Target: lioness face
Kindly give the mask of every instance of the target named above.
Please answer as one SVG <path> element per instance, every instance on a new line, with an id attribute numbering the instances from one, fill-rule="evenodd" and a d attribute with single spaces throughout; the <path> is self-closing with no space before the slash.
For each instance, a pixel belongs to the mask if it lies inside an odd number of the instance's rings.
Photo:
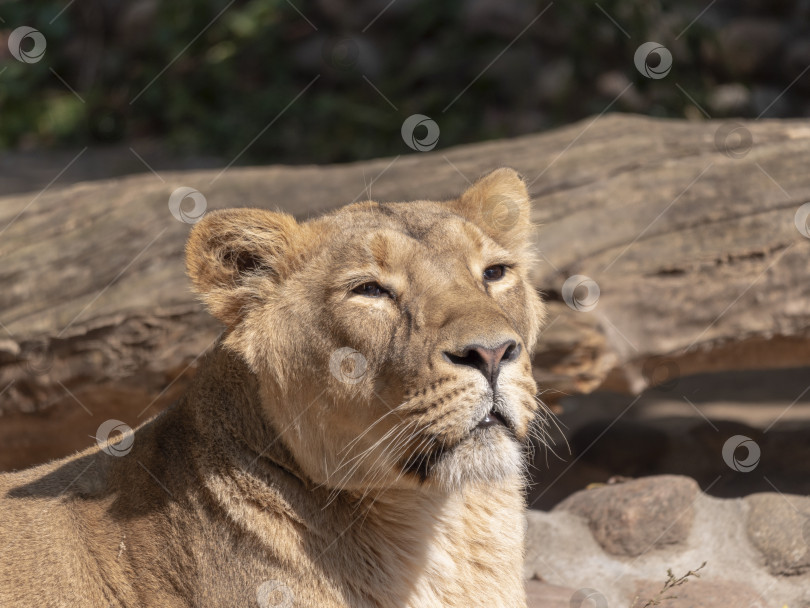
<path id="1" fill-rule="evenodd" d="M 544 313 L 542 302 L 528 281 L 529 199 L 524 183 L 514 171 L 503 169 L 486 175 L 458 199 L 446 202 L 360 203 L 300 225 L 287 216 L 259 210 L 233 210 L 209 214 L 193 231 L 187 252 L 190 275 L 212 311 L 230 327 L 226 345 L 240 353 L 261 380 L 263 403 L 270 423 L 303 470 L 315 481 L 331 487 L 367 491 L 374 488 L 428 486 L 456 489 L 470 483 L 496 481 L 521 473 L 522 449 L 539 406 L 529 360 Z"/>

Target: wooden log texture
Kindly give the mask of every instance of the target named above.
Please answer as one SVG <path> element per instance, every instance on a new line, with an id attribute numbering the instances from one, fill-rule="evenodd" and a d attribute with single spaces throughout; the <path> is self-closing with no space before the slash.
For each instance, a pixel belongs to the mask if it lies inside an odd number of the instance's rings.
<path id="1" fill-rule="evenodd" d="M 177 398 L 193 373 L 196 361 L 222 331 L 191 294 L 184 272 L 183 249 L 190 225 L 173 217 L 167 201 L 178 187 L 192 187 L 204 195 L 208 209 L 251 206 L 285 210 L 302 219 L 350 202 L 369 198 L 382 201 L 453 197 L 482 173 L 504 164 L 518 169 L 529 183 L 540 259 L 532 279 L 549 301 L 550 319 L 534 357 L 535 371 L 548 399 L 604 388 L 635 393 L 687 373 L 810 365 L 810 283 L 807 272 L 810 243 L 794 222 L 801 207 L 810 200 L 810 125 L 806 121 L 688 122 L 606 114 L 547 133 L 345 165 L 242 168 L 141 175 L 1 198 L 0 216 L 0 469 L 18 467 L 65 454 L 89 444 L 100 422 L 114 417 L 134 426 Z M 587 282 L 568 294 L 574 275 L 590 277 L 600 289 L 596 306 L 587 312 Z"/>

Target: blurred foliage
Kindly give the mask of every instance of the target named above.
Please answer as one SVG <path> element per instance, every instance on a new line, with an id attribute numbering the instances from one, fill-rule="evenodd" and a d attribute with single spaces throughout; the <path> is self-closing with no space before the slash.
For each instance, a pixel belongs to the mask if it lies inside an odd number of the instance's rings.
<path id="1" fill-rule="evenodd" d="M 412 0 L 352 2 L 333 0 L 306 3 L 301 0 L 82 0 L 78 2 L 23 0 L 0 4 L 4 54 L 0 58 L 0 148 L 45 147 L 121 142 L 147 137 L 163 139 L 181 154 L 207 154 L 249 162 L 334 162 L 410 152 L 399 135 L 402 121 L 414 112 L 428 115 L 441 126 L 440 147 L 540 130 L 603 111 L 605 107 L 679 118 L 695 107 L 672 83 L 677 82 L 702 106 L 711 87 L 727 77 L 705 61 L 714 37 L 702 20 L 678 35 L 706 3 L 613 0 L 557 2 L 535 20 L 550 2 L 479 0 Z M 640 42 L 653 39 L 670 46 L 677 63 L 677 79 L 647 80 L 633 66 L 633 55 Z M 47 38 L 47 53 L 38 63 L 22 64 L 7 53 L 5 37 L 21 24 L 37 28 Z M 631 82 L 635 84 L 631 95 L 616 97 Z"/>

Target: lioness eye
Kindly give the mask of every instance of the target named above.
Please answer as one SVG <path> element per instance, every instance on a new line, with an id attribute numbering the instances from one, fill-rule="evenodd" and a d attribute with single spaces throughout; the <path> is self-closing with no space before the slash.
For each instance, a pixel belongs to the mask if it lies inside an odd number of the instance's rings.
<path id="1" fill-rule="evenodd" d="M 361 295 L 369 297 L 378 297 L 390 295 L 390 292 L 375 282 L 369 282 L 358 286 L 353 289 L 352 292 Z"/>
<path id="2" fill-rule="evenodd" d="M 504 275 L 506 269 L 504 265 L 494 265 L 489 267 L 484 270 L 483 275 L 484 279 L 488 281 L 495 281 L 501 279 Z"/>

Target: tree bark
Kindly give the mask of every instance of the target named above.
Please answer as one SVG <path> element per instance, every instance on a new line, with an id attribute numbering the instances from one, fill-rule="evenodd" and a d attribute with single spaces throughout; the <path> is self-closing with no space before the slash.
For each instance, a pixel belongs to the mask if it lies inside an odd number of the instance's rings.
<path id="1" fill-rule="evenodd" d="M 810 129 L 805 121 L 747 121 L 730 128 L 726 123 L 661 120 L 623 115 L 606 115 L 543 134 L 343 165 L 249 168 L 142 175 L 2 198 L 0 216 L 0 470 L 57 457 L 88 444 L 100 422 L 115 417 L 134 427 L 178 396 L 195 370 L 195 362 L 222 330 L 192 296 L 184 273 L 183 246 L 191 225 L 175 219 L 168 206 L 170 195 L 179 187 L 193 187 L 205 196 L 207 209 L 247 206 L 286 210 L 301 220 L 356 200 L 440 199 L 455 196 L 480 174 L 499 166 L 510 165 L 525 175 L 532 197 L 539 260 L 532 279 L 550 303 L 549 321 L 534 355 L 534 370 L 549 402 L 562 395 L 604 388 L 635 393 L 681 375 L 726 370 L 810 365 L 810 283 L 806 274 L 810 241 L 794 223 L 801 206 L 810 200 Z M 579 274 L 598 284 L 599 298 L 588 312 L 587 282 Z"/>

